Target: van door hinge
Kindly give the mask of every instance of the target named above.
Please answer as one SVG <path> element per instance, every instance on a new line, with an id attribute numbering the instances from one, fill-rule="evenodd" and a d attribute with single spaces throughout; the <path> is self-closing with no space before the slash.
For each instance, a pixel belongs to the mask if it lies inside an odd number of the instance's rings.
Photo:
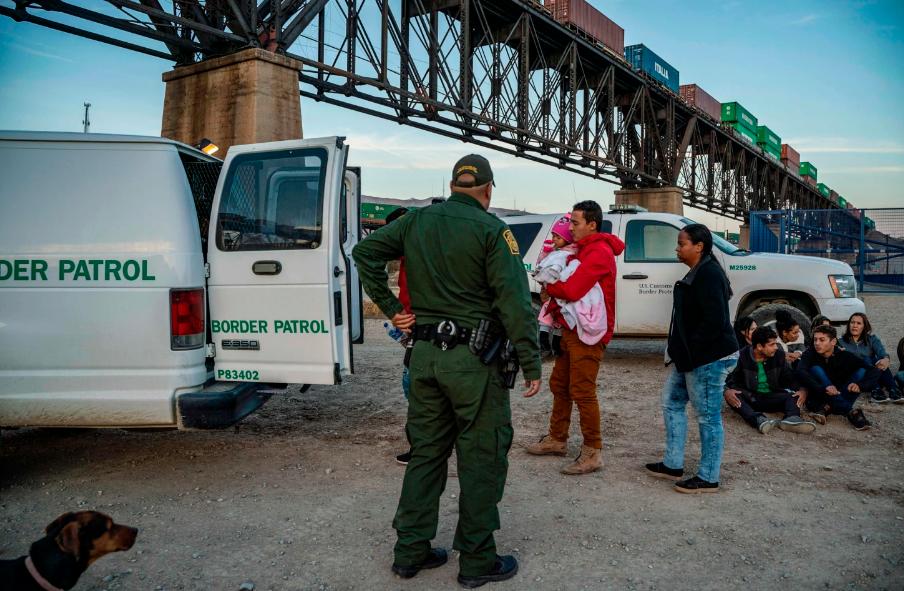
<path id="1" fill-rule="evenodd" d="M 215 358 L 216 354 L 216 348 L 215 343 L 208 343 L 205 348 L 206 358 Z"/>
<path id="2" fill-rule="evenodd" d="M 204 263 L 204 266 L 205 278 L 210 278 L 210 267 L 209 263 Z"/>

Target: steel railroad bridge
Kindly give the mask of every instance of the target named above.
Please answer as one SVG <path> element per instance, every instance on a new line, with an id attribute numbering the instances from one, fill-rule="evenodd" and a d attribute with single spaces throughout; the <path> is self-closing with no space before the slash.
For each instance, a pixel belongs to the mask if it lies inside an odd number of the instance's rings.
<path id="1" fill-rule="evenodd" d="M 183 65 L 249 48 L 260 48 L 293 57 L 304 65 L 299 72 L 300 94 L 307 97 L 631 188 L 679 187 L 686 205 L 745 221 L 749 210 L 828 209 L 837 207 L 792 173 L 710 117 L 685 103 L 670 90 L 630 67 L 622 57 L 578 31 L 557 23 L 541 5 L 527 0 L 262 0 L 106 0 L 102 2 L 50 0 L 0 0 L 0 15 L 151 55 Z"/>

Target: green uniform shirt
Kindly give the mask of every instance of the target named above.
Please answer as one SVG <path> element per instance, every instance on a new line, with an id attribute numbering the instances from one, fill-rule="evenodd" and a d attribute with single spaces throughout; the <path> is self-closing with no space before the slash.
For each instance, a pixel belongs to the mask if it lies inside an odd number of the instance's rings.
<path id="1" fill-rule="evenodd" d="M 404 309 L 388 286 L 387 262 L 404 257 L 412 308 L 419 324 L 430 324 L 451 318 L 465 327 L 476 327 L 480 319 L 492 319 L 500 323 L 514 344 L 526 379 L 539 379 L 541 374 L 536 316 L 533 312 L 527 280 L 517 242 L 506 224 L 488 212 L 472 197 L 454 192 L 447 201 L 408 213 L 391 224 L 372 233 L 354 248 L 353 253 L 364 290 L 389 319 Z"/>
<path id="2" fill-rule="evenodd" d="M 762 394 L 766 394 L 770 392 L 770 388 L 764 366 L 764 362 L 756 362 L 757 368 L 757 392 Z"/>

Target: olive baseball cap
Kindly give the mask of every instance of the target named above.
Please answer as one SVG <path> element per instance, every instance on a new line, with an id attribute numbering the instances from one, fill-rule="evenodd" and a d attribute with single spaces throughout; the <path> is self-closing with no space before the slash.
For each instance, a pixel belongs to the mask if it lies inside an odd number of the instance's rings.
<path id="1" fill-rule="evenodd" d="M 463 157 L 457 161 L 453 168 L 452 175 L 452 185 L 462 187 L 477 187 L 492 182 L 494 186 L 493 173 L 488 160 L 482 156 L 475 154 L 470 154 Z M 474 182 L 467 181 L 463 183 L 458 181 L 459 175 L 469 174 L 476 178 Z"/>

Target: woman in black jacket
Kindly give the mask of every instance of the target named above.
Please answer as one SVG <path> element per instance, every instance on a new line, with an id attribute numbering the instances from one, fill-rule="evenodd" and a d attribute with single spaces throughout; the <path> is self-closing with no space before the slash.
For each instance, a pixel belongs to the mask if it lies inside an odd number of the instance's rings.
<path id="1" fill-rule="evenodd" d="M 726 377 L 737 363 L 739 348 L 730 319 L 728 302 L 732 294 L 728 279 L 719 263 L 712 255 L 712 236 L 706 225 L 690 224 L 679 233 L 676 251 L 678 258 L 691 269 L 674 287 L 672 317 L 667 346 L 667 361 L 672 367 L 662 393 L 666 440 L 666 449 L 663 461 L 645 465 L 657 477 L 680 479 L 683 475 L 684 451 L 687 429 L 686 406 L 689 400 L 696 410 L 701 442 L 701 458 L 696 476 L 675 483 L 675 490 L 685 493 L 717 492 L 719 488 L 719 473 L 724 439 L 721 415 L 721 405 Z"/>

